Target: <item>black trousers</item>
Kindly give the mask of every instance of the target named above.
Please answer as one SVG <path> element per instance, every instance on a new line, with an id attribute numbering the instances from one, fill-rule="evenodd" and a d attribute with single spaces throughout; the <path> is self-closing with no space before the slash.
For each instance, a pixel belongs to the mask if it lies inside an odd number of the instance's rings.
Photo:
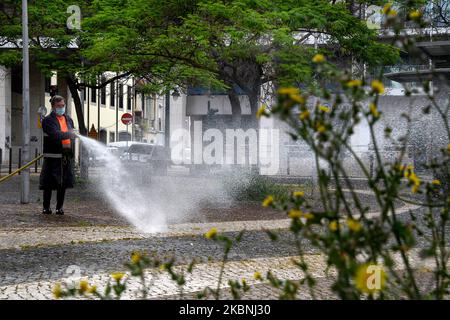
<path id="1" fill-rule="evenodd" d="M 63 208 L 66 188 L 61 188 L 57 190 L 57 200 L 56 209 L 58 210 Z M 50 189 L 44 189 L 43 194 L 43 205 L 44 209 L 49 209 L 52 195 L 52 190 Z"/>

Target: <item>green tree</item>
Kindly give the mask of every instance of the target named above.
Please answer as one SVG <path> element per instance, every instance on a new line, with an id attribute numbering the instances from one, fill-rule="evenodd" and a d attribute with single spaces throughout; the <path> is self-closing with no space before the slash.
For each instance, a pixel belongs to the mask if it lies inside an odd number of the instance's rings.
<path id="1" fill-rule="evenodd" d="M 82 15 L 81 29 L 68 29 L 66 25 L 68 16 L 67 9 L 72 2 L 64 1 L 34 0 L 29 3 L 29 16 L 31 47 L 31 55 L 44 72 L 56 71 L 65 77 L 74 100 L 81 133 L 86 134 L 78 90 L 83 85 L 94 88 L 102 88 L 114 79 L 98 84 L 95 77 L 105 71 L 117 72 L 120 77 L 132 74 L 147 79 L 149 91 L 158 91 L 170 89 L 175 85 L 183 86 L 197 84 L 226 90 L 231 102 L 234 121 L 241 119 L 241 108 L 235 88 L 239 87 L 249 98 L 252 114 L 256 114 L 259 104 L 261 86 L 268 84 L 272 86 L 304 83 L 314 78 L 311 57 L 316 51 L 311 42 L 311 36 L 323 36 L 328 44 L 320 50 L 330 50 L 341 60 L 351 56 L 354 60 L 374 65 L 390 63 L 397 59 L 397 51 L 393 48 L 378 42 L 374 31 L 370 30 L 355 14 L 358 7 L 352 1 L 336 3 L 323 0 L 308 1 L 304 0 L 272 1 L 261 0 L 209 1 L 104 0 L 78 2 Z M 5 0 L 0 9 L 0 33 L 3 43 L 19 47 L 18 40 L 21 36 L 20 3 L 12 0 Z M 20 62 L 20 50 L 11 50 L 0 53 L 0 63 L 10 65 Z M 375 1 L 359 1 L 358 5 L 371 3 Z"/>
<path id="2" fill-rule="evenodd" d="M 30 49 L 30 60 L 36 63 L 40 70 L 48 76 L 55 72 L 66 81 L 75 105 L 79 126 L 79 130 L 82 135 L 87 135 L 87 129 L 84 121 L 79 91 L 83 86 L 99 89 L 118 78 L 130 75 L 131 71 L 122 72 L 116 77 L 99 83 L 96 76 L 105 71 L 117 71 L 117 67 L 112 64 L 102 64 L 95 61 L 88 61 L 82 52 L 86 45 L 83 36 L 84 31 L 76 28 L 69 28 L 67 24 L 69 18 L 73 13 L 67 9 L 74 3 L 72 1 L 60 0 L 55 1 L 43 0 L 29 1 L 28 5 Z M 21 2 L 13 0 L 3 0 L 0 6 L 0 45 L 10 48 L 0 51 L 0 64 L 7 66 L 19 65 L 22 59 L 21 44 L 22 31 L 21 12 Z M 89 16 L 91 12 L 90 5 L 91 1 L 77 1 L 78 5 L 83 16 Z M 93 32 L 91 29 L 85 32 Z M 84 81 L 79 81 L 83 77 Z"/>
<path id="3" fill-rule="evenodd" d="M 321 0 L 270 1 L 262 0 L 196 1 L 171 1 L 135 0 L 127 1 L 107 0 L 93 2 L 96 14 L 86 20 L 85 26 L 102 31 L 88 35 L 92 45 L 86 51 L 86 55 L 92 59 L 107 60 L 120 64 L 124 61 L 142 71 L 141 75 L 150 81 L 153 87 L 169 87 L 175 84 L 183 86 L 194 83 L 225 89 L 230 99 L 235 120 L 240 117 L 241 107 L 234 88 L 238 87 L 248 96 L 253 114 L 258 110 L 261 86 L 266 84 L 283 85 L 304 83 L 312 80 L 314 75 L 310 57 L 316 52 L 310 36 L 322 36 L 326 43 L 320 50 L 329 51 L 343 59 L 349 58 L 375 66 L 394 62 L 398 58 L 397 49 L 378 42 L 376 32 L 367 28 L 366 24 L 355 15 L 356 6 L 352 6 L 353 1 L 339 3 Z M 357 1 L 361 5 L 375 1 Z"/>

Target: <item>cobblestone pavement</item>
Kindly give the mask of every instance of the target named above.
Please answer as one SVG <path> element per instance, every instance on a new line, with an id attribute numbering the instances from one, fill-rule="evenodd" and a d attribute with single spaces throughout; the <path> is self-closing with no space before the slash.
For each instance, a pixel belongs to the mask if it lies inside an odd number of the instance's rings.
<path id="1" fill-rule="evenodd" d="M 250 220 L 243 220 L 240 215 L 235 221 L 225 221 L 221 218 L 170 224 L 159 233 L 147 234 L 137 232 L 124 221 L 110 213 L 104 214 L 98 208 L 100 199 L 85 199 L 74 192 L 75 198 L 68 208 L 75 210 L 65 217 L 44 217 L 35 213 L 36 204 L 22 206 L 0 197 L 0 241 L 0 299 L 52 299 L 51 291 L 55 283 L 68 283 L 83 278 L 89 279 L 90 283 L 98 285 L 100 290 L 107 281 L 111 272 L 125 271 L 124 262 L 128 261 L 133 250 L 145 251 L 150 255 L 156 254 L 161 259 L 176 257 L 176 270 L 183 270 L 193 259 L 197 260 L 193 273 L 187 274 L 183 297 L 195 297 L 195 293 L 208 286 L 216 287 L 224 249 L 213 241 L 204 238 L 203 234 L 213 226 L 230 237 L 235 237 L 240 230 L 246 229 L 241 241 L 232 248 L 223 275 L 223 298 L 231 298 L 227 284 L 229 279 L 239 280 L 245 278 L 252 289 L 242 298 L 261 299 L 275 299 L 280 294 L 279 290 L 253 279 L 254 271 L 264 274 L 269 270 L 282 279 L 301 279 L 303 275 L 293 262 L 297 255 L 292 235 L 288 232 L 281 232 L 278 242 L 271 241 L 263 229 L 286 230 L 290 221 L 272 212 L 263 213 L 261 218 L 249 211 Z M 302 245 L 318 286 L 316 298 L 325 299 L 336 298 L 329 289 L 334 273 L 325 274 L 325 260 L 304 240 Z M 179 289 L 164 271 L 149 269 L 146 273 L 146 283 L 152 283 L 147 297 L 158 299 L 179 299 Z M 140 298 L 140 282 L 130 277 L 124 299 Z M 415 250 L 412 254 L 414 268 L 428 270 L 431 266 L 429 261 L 421 262 Z M 399 219 L 409 219 L 408 210 L 417 210 L 418 207 L 402 204 L 397 211 Z M 299 298 L 311 298 L 308 290 L 304 287 L 299 294 Z M 377 216 L 378 212 L 371 212 L 371 216 Z M 400 263 L 397 268 L 403 269 Z"/>
<path id="2" fill-rule="evenodd" d="M 34 238 L 40 243 L 19 248 L 4 248 L 0 250 L 1 257 L 0 262 L 0 299 L 50 299 L 52 288 L 56 282 L 69 283 L 75 279 L 87 278 L 93 284 L 98 284 L 100 291 L 112 272 L 125 270 L 123 263 L 129 260 L 130 253 L 134 250 L 144 251 L 151 255 L 155 253 L 162 259 L 176 257 L 176 270 L 184 269 L 194 259 L 198 259 L 192 275 L 188 275 L 184 292 L 188 297 L 206 286 L 216 287 L 223 250 L 218 244 L 203 237 L 202 233 L 209 228 L 210 224 L 187 224 L 169 227 L 185 231 L 181 234 L 171 231 L 158 234 L 140 234 L 129 229 L 121 227 L 112 227 L 46 228 L 47 234 L 56 234 L 54 239 L 64 239 L 68 241 L 51 241 L 40 245 L 41 237 Z M 241 241 L 231 250 L 224 274 L 222 286 L 226 290 L 228 280 L 245 278 L 252 289 L 244 298 L 260 299 L 277 298 L 280 292 L 276 289 L 252 279 L 254 272 L 258 271 L 264 274 L 269 270 L 282 279 L 300 279 L 303 275 L 292 262 L 297 253 L 293 244 L 294 238 L 287 232 L 280 232 L 280 239 L 276 242 L 270 241 L 266 234 L 256 227 L 245 232 Z M 303 242 L 302 246 L 308 253 L 306 257 L 314 276 L 318 279 L 319 287 L 317 298 L 328 299 L 335 298 L 329 289 L 333 272 L 326 276 L 324 258 L 311 249 L 308 243 Z M 157 270 L 147 270 L 146 283 L 153 282 L 148 293 L 149 298 L 167 299 L 178 298 L 179 289 L 165 272 Z M 140 283 L 130 277 L 129 288 L 123 297 L 129 299 L 140 298 Z M 223 222 L 214 224 L 228 236 L 235 237 L 237 233 L 235 224 Z M 430 261 L 418 263 L 417 252 L 413 252 L 413 267 L 430 269 Z M 259 227 L 267 227 L 282 226 L 286 220 L 270 222 L 260 221 Z M 39 229 L 29 230 L 27 236 L 29 240 L 45 232 Z M 300 291 L 299 297 L 310 298 L 309 291 L 305 289 Z M 77 237 L 83 239 L 83 243 L 66 242 Z M 7 237 L 14 238 L 14 231 L 2 232 Z M 224 290 L 224 298 L 230 298 L 229 292 Z"/>
<path id="3" fill-rule="evenodd" d="M 34 273 L 26 272 L 13 273 L 9 272 L 10 276 L 3 277 L 3 284 L 0 288 L 0 299 L 52 299 L 52 289 L 56 282 L 70 284 L 75 283 L 80 279 L 88 279 L 91 284 L 96 284 L 100 292 L 103 292 L 105 285 L 110 278 L 110 273 L 114 264 L 118 260 L 111 260 L 105 263 L 110 263 L 110 272 L 101 270 L 105 265 L 104 257 L 109 257 L 108 250 L 115 250 L 120 256 L 124 253 L 122 248 L 110 244 L 105 248 L 91 248 L 91 252 L 101 253 L 105 254 L 101 261 L 91 259 L 92 265 L 86 265 L 87 257 L 80 252 L 81 257 L 75 258 L 73 253 L 78 250 L 62 250 L 66 255 L 63 260 L 67 261 L 67 256 L 73 257 L 71 263 L 79 263 L 65 266 L 65 270 L 59 270 L 55 268 L 60 262 L 61 257 L 54 251 L 52 256 L 60 258 L 45 266 L 34 264 Z M 253 279 L 253 275 L 256 270 L 265 275 L 270 269 L 274 276 L 284 280 L 295 280 L 300 279 L 304 276 L 297 266 L 292 262 L 299 257 L 289 255 L 289 249 L 284 248 L 278 257 L 258 257 L 257 253 L 252 255 L 250 251 L 232 254 L 231 261 L 225 265 L 222 286 L 225 298 L 230 296 L 227 284 L 229 280 L 238 280 L 245 279 L 252 290 L 243 297 L 255 299 L 273 299 L 279 296 L 280 290 Z M 186 284 L 183 288 L 183 295 L 181 295 L 180 289 L 166 272 L 156 269 L 147 270 L 145 277 L 148 290 L 147 297 L 162 299 L 193 297 L 193 293 L 199 292 L 206 287 L 216 288 L 221 265 L 218 261 L 199 263 L 195 265 L 192 273 L 186 273 Z M 317 292 L 319 298 L 326 299 L 337 298 L 329 291 L 329 285 L 334 274 L 332 270 L 325 273 L 325 261 L 322 255 L 311 253 L 306 256 L 306 262 L 310 265 L 313 277 L 320 282 Z M 142 298 L 140 281 L 127 275 L 127 290 L 121 298 L 128 299 L 137 299 Z M 417 256 L 417 250 L 411 254 L 413 267 L 426 270 L 432 267 L 432 261 L 421 261 Z M 31 261 L 45 263 L 44 250 L 40 250 L 34 254 L 26 254 Z M 184 250 L 176 251 L 176 255 L 192 256 L 201 253 L 196 250 L 189 252 Z M 174 268 L 175 272 L 186 271 L 187 265 L 182 263 Z M 304 288 L 300 293 L 299 297 L 310 298 L 309 291 Z M 398 266 L 402 268 L 399 255 L 397 256 Z M 33 268 L 29 264 L 20 266 L 21 270 L 25 267 Z M 217 255 L 219 251 L 211 250 L 211 255 Z M 134 243 L 135 248 L 142 243 Z M 263 255 L 268 255 L 266 250 Z M 206 249 L 205 243 L 202 249 Z M 42 271 L 43 267 L 48 270 Z M 22 281 L 18 281 L 21 277 Z"/>

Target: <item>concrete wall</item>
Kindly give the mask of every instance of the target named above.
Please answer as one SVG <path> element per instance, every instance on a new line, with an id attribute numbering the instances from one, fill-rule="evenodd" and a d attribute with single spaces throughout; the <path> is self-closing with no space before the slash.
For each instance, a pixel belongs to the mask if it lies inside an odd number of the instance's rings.
<path id="1" fill-rule="evenodd" d="M 2 163 L 5 163 L 9 161 L 9 156 L 11 133 L 11 76 L 10 69 L 5 68 L 2 66 L 0 66 L 0 147 L 2 150 Z"/>
<path id="2" fill-rule="evenodd" d="M 36 148 L 39 154 L 42 152 L 42 144 L 43 138 L 42 131 L 38 126 L 38 122 L 39 116 L 37 112 L 40 106 L 45 105 L 45 86 L 44 77 L 35 64 L 30 63 L 30 143 L 30 159 L 34 158 Z M 13 147 L 13 163 L 17 163 L 19 149 L 22 145 L 22 119 L 23 109 L 22 94 L 10 90 L 11 94 L 11 143 Z M 21 70 L 11 74 L 11 81 L 14 81 L 14 78 L 21 80 Z"/>
<path id="3" fill-rule="evenodd" d="M 376 139 L 383 158 L 387 162 L 392 161 L 398 154 L 392 139 L 386 139 L 384 132 L 387 127 L 392 129 L 392 138 L 397 139 L 406 135 L 408 131 L 408 123 L 403 114 L 407 114 L 411 119 L 407 153 L 403 162 L 414 166 L 419 172 L 424 170 L 423 165 L 436 155 L 439 148 L 447 146 L 446 134 L 443 122 L 437 111 L 432 109 L 430 114 L 424 114 L 422 109 L 431 103 L 426 96 L 420 95 L 410 97 L 385 95 L 379 98 L 378 108 L 382 113 L 381 119 L 375 126 Z M 289 129 L 285 123 L 278 120 L 273 124 L 281 130 L 280 162 L 281 166 L 280 174 L 286 174 L 302 176 L 315 176 L 315 166 L 313 154 L 304 143 L 300 141 L 294 142 L 286 133 Z M 355 133 L 352 137 L 351 144 L 355 151 L 361 158 L 369 170 L 373 154 L 370 150 L 371 139 L 368 124 L 363 120 L 355 129 Z M 362 177 L 362 171 L 351 157 L 347 155 L 342 162 L 351 176 Z M 436 99 L 439 106 L 448 106 L 449 91 L 443 87 Z M 367 102 L 365 108 L 369 108 Z"/>
<path id="4" fill-rule="evenodd" d="M 219 111 L 215 114 L 222 115 L 227 114 L 231 114 L 231 104 L 229 99 L 227 95 L 218 95 L 214 96 L 200 95 L 191 95 L 187 96 L 186 107 L 186 113 L 188 116 L 193 115 L 206 115 L 208 111 L 208 102 L 211 109 L 216 109 Z M 246 115 L 250 115 L 251 113 L 249 100 L 247 96 L 243 95 L 244 96 L 238 96 L 241 104 L 241 110 L 242 114 Z"/>

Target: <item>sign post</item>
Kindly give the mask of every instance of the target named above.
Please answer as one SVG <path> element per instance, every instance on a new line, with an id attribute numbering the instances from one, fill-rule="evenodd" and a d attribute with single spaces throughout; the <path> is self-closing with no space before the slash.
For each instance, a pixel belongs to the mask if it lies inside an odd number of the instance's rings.
<path id="1" fill-rule="evenodd" d="M 126 147 L 128 147 L 128 133 L 129 135 L 128 129 L 128 125 L 133 122 L 133 118 L 132 114 L 128 113 L 126 113 L 122 115 L 121 119 L 122 123 L 126 125 L 127 135 L 127 140 Z"/>
<path id="2" fill-rule="evenodd" d="M 27 163 L 30 161 L 30 109 L 29 76 L 29 59 L 28 16 L 28 0 L 22 0 L 22 56 L 23 60 L 22 67 L 22 98 L 23 104 L 22 127 L 22 157 L 24 162 Z M 21 195 L 20 199 L 22 204 L 29 204 L 30 176 L 30 169 L 24 169 L 21 181 Z"/>

